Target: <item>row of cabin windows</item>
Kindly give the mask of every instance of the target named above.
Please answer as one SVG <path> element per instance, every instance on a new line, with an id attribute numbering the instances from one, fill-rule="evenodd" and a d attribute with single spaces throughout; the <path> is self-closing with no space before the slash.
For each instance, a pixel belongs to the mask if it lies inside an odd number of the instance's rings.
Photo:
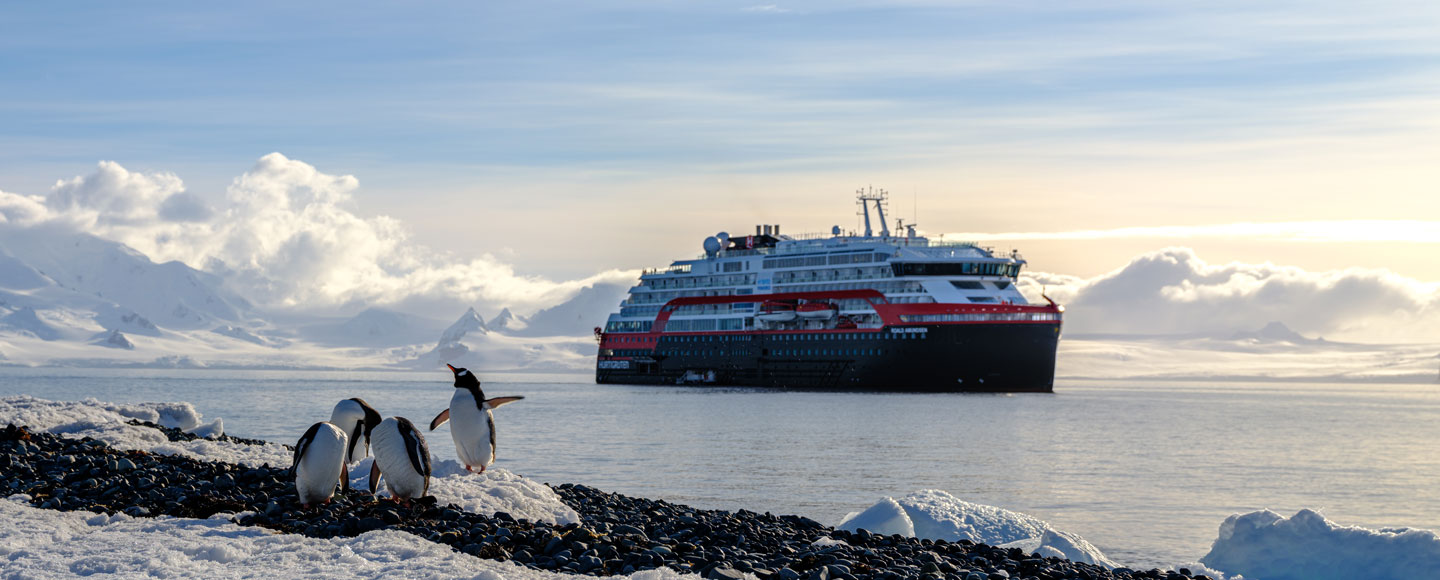
<path id="1" fill-rule="evenodd" d="M 778 272 L 773 275 L 773 283 L 779 283 L 846 280 L 875 279 L 892 277 L 892 268 L 882 267 L 848 268 L 837 268 Z"/>
<path id="2" fill-rule="evenodd" d="M 840 333 L 778 334 L 765 336 L 768 340 L 788 342 L 807 342 L 833 340 L 856 340 L 860 339 L 881 340 L 907 340 L 924 338 L 926 334 L 900 334 L 885 332 L 846 332 Z M 682 335 L 678 336 L 668 336 L 663 339 L 668 343 L 696 343 L 742 341 L 751 341 L 755 335 Z"/>
<path id="3" fill-rule="evenodd" d="M 1037 321 L 1061 321 L 1061 315 L 1053 312 L 1042 312 L 1040 313 L 984 313 L 900 315 L 901 322 L 910 323 L 943 322 L 981 322 L 1014 321 L 1024 322 Z"/>
<path id="4" fill-rule="evenodd" d="M 894 276 L 944 276 L 967 275 L 1017 277 L 1020 270 L 1020 264 L 1016 263 L 986 262 L 938 262 L 934 263 L 914 262 L 890 263 Z"/>
<path id="5" fill-rule="evenodd" d="M 643 321 L 611 321 L 606 324 L 605 332 L 650 332 L 653 321 L 647 320 Z"/>
<path id="6" fill-rule="evenodd" d="M 756 274 L 723 274 L 711 276 L 691 276 L 664 278 L 642 279 L 641 286 L 656 289 L 698 288 L 720 286 L 754 285 Z"/>
<path id="7" fill-rule="evenodd" d="M 954 280 L 950 283 L 958 289 L 965 290 L 987 290 L 986 284 L 979 281 L 963 280 Z M 996 289 L 1001 290 L 1007 290 L 1012 284 L 1008 281 L 997 281 L 988 283 Z"/>
<path id="8" fill-rule="evenodd" d="M 912 293 L 925 292 L 922 283 L 914 281 L 900 282 L 843 283 L 837 284 L 832 283 L 820 284 L 794 284 L 777 287 L 777 292 L 795 292 L 873 289 L 886 295 L 898 293 Z"/>
<path id="9" fill-rule="evenodd" d="M 877 356 L 885 354 L 883 349 L 774 349 L 764 353 L 769 356 L 788 356 L 792 357 L 799 356 Z"/>
<path id="10" fill-rule="evenodd" d="M 880 356 L 885 354 L 885 349 L 869 348 L 863 349 L 765 349 L 762 356 L 787 356 L 791 357 L 808 356 Z M 744 356 L 750 353 L 742 351 L 667 349 L 660 354 L 671 356 Z M 620 351 L 616 351 L 616 355 L 625 356 Z"/>
<path id="11" fill-rule="evenodd" d="M 786 268 L 811 266 L 852 264 L 885 261 L 889 256 L 883 253 L 861 252 L 838 253 L 826 255 L 819 255 L 766 258 L 761 265 L 763 269 Z"/>

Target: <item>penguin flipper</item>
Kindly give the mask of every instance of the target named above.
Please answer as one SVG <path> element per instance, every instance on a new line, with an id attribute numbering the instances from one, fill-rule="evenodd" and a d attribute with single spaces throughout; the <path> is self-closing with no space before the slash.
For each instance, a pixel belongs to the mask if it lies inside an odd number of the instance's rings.
<path id="1" fill-rule="evenodd" d="M 344 461 L 347 467 L 353 456 L 355 448 L 361 437 L 364 424 L 363 421 L 357 421 L 353 432 L 349 438 L 345 457 Z"/>
<path id="2" fill-rule="evenodd" d="M 369 492 L 373 495 L 378 487 L 378 482 L 381 474 L 378 462 L 374 462 L 372 465 L 369 476 Z"/>
<path id="3" fill-rule="evenodd" d="M 525 397 L 522 396 L 510 396 L 506 397 L 497 397 L 483 401 L 492 409 L 497 408 L 502 405 L 521 400 Z"/>
<path id="4" fill-rule="evenodd" d="M 430 424 L 429 429 L 433 431 L 435 429 L 449 420 L 450 410 L 447 408 L 435 417 Z"/>
<path id="5" fill-rule="evenodd" d="M 309 428 L 296 444 L 292 460 L 291 470 L 292 476 L 309 447 L 317 435 L 320 428 L 323 423 L 315 423 Z"/>

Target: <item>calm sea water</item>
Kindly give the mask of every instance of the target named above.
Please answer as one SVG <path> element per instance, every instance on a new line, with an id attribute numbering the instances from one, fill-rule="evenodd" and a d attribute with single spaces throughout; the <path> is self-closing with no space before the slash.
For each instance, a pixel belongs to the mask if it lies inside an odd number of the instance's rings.
<path id="1" fill-rule="evenodd" d="M 1053 395 L 950 395 L 817 393 L 739 389 L 597 386 L 585 375 L 482 375 L 487 396 L 522 395 L 527 399 L 497 410 L 499 466 L 548 483 L 579 482 L 612 491 L 705 507 L 802 514 L 830 524 L 881 499 L 927 488 L 943 489 L 962 499 L 1028 513 L 1088 539 L 1117 561 L 1140 567 L 1196 560 L 1207 551 L 1222 520 L 1233 513 L 1269 508 L 1290 516 L 1298 508 L 1315 508 L 1343 525 L 1440 528 L 1440 385 L 1416 385 L 1061 382 Z M 452 392 L 450 373 L 370 373 L 257 371 L 28 369 L 0 369 L 0 395 L 27 393 L 52 400 L 189 401 L 208 418 L 222 417 L 230 434 L 291 443 L 314 421 L 325 420 L 337 400 L 361 395 L 386 415 L 401 415 L 423 425 L 447 405 Z M 428 438 L 436 457 L 454 458 L 447 427 Z"/>

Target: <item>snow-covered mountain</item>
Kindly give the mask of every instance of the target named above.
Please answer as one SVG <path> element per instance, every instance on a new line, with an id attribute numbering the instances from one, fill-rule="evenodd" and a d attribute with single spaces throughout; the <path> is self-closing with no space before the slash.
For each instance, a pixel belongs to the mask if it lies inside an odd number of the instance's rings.
<path id="1" fill-rule="evenodd" d="M 590 336 L 594 327 L 604 325 L 609 313 L 615 311 L 628 290 L 628 285 L 616 283 L 601 283 L 583 288 L 572 298 L 558 305 L 538 311 L 525 320 L 525 326 L 511 331 L 513 335 L 534 337 L 557 336 Z"/>
<path id="2" fill-rule="evenodd" d="M 30 307 L 53 312 L 65 308 L 108 330 L 155 334 L 154 325 L 173 330 L 208 329 L 218 324 L 243 322 L 252 315 L 250 302 L 225 290 L 221 279 L 177 262 L 158 264 L 128 246 L 89 235 L 34 228 L 0 230 L 0 299 L 13 308 Z"/>
<path id="3" fill-rule="evenodd" d="M 486 324 L 488 328 L 494 331 L 503 333 L 521 331 L 525 329 L 527 325 L 526 319 L 513 314 L 511 310 L 507 307 L 502 309 L 501 312 L 494 317 Z"/>
<path id="4" fill-rule="evenodd" d="M 298 325 L 298 337 L 320 345 L 336 347 L 356 347 L 385 348 L 424 344 L 431 341 L 444 325 L 441 321 L 378 307 L 371 307 L 343 321 L 327 320 Z"/>
<path id="5" fill-rule="evenodd" d="M 592 366 L 595 346 L 588 331 L 619 302 L 613 288 L 588 287 L 565 302 L 535 314 L 536 323 L 505 308 L 488 323 L 471 306 L 452 323 L 380 307 L 368 307 L 349 317 L 301 312 L 264 312 L 227 288 L 226 278 L 174 262 L 160 264 L 122 244 L 87 235 L 42 228 L 0 228 L 0 359 L 8 364 L 191 367 L 218 366 L 262 367 L 431 368 L 448 363 L 490 370 L 586 370 Z"/>
<path id="6" fill-rule="evenodd" d="M 1277 321 L 1273 321 L 1257 331 L 1241 331 L 1232 335 L 1230 339 L 1240 341 L 1267 342 L 1278 342 L 1289 343 L 1298 345 L 1325 342 L 1324 338 L 1312 339 L 1304 336 L 1294 331 L 1284 324 Z"/>

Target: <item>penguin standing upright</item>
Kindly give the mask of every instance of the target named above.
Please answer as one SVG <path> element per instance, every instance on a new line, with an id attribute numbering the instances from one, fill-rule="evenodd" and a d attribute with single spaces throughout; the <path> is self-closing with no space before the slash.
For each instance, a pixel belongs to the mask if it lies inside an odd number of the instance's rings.
<path id="1" fill-rule="evenodd" d="M 320 422 L 312 425 L 296 444 L 292 464 L 297 494 L 303 507 L 308 508 L 311 503 L 329 502 L 335 491 L 337 483 L 345 490 L 349 490 L 345 467 L 347 448 L 347 435 L 339 427 L 327 422 Z"/>
<path id="2" fill-rule="evenodd" d="M 364 459 L 368 454 L 371 432 L 382 420 L 380 414 L 359 397 L 342 400 L 335 405 L 329 422 L 341 428 L 347 435 L 349 444 L 346 460 L 348 464 L 356 463 Z"/>
<path id="3" fill-rule="evenodd" d="M 451 434 L 460 460 L 469 472 L 482 472 L 495 460 L 495 428 L 492 410 L 502 405 L 523 399 L 519 396 L 485 399 L 477 376 L 464 368 L 457 368 L 447 364 L 455 378 L 455 390 L 448 409 L 437 415 L 430 425 L 431 432 L 447 421 L 451 421 Z"/>
<path id="4" fill-rule="evenodd" d="M 379 479 L 383 476 L 387 488 L 395 498 L 405 500 L 422 497 L 427 494 L 431 468 L 429 451 L 422 435 L 408 419 L 401 417 L 393 417 L 383 420 L 372 432 L 372 453 L 375 457 L 370 471 L 369 490 L 373 494 L 377 488 Z"/>

